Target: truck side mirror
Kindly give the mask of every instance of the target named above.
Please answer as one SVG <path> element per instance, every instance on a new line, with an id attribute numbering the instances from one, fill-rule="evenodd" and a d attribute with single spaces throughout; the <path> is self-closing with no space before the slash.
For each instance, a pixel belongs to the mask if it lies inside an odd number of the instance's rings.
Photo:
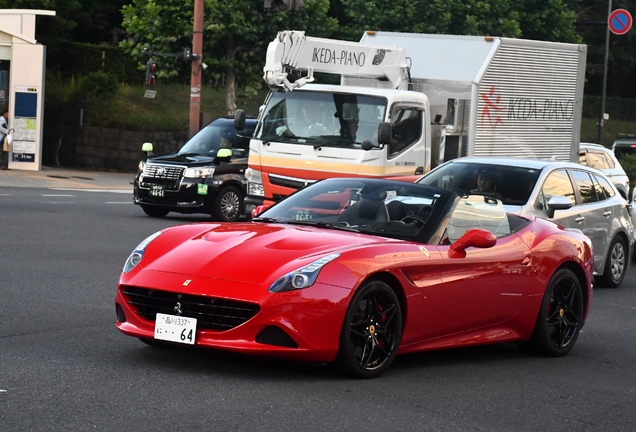
<path id="1" fill-rule="evenodd" d="M 391 130 L 391 124 L 387 122 L 381 122 L 378 127 L 378 143 L 381 144 L 390 144 L 392 131 Z"/>
<path id="2" fill-rule="evenodd" d="M 244 129 L 245 128 L 245 124 L 246 116 L 245 111 L 241 109 L 237 109 L 235 113 L 234 122 L 234 128 L 239 131 Z"/>

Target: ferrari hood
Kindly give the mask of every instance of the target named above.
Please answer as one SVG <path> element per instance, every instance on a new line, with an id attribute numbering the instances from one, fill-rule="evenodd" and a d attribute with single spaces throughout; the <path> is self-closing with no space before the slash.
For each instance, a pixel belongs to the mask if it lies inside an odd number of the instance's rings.
<path id="1" fill-rule="evenodd" d="M 149 263 L 140 263 L 149 270 L 196 276 L 216 278 L 258 284 L 274 280 L 286 273 L 308 264 L 331 252 L 341 251 L 374 243 L 382 243 L 396 241 L 367 235 L 304 226 L 279 224 L 243 223 L 229 223 L 227 224 L 212 224 L 212 228 L 183 240 L 170 242 L 181 227 L 172 228 L 164 240 L 160 237 L 151 244 L 146 255 L 150 259 Z"/>

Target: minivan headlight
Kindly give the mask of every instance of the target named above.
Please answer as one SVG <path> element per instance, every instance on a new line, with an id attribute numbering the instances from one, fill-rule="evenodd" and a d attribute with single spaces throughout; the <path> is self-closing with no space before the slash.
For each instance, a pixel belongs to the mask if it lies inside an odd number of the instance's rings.
<path id="1" fill-rule="evenodd" d="M 215 166 L 206 166 L 203 167 L 186 168 L 184 172 L 184 177 L 189 178 L 199 178 L 211 176 L 215 173 Z"/>

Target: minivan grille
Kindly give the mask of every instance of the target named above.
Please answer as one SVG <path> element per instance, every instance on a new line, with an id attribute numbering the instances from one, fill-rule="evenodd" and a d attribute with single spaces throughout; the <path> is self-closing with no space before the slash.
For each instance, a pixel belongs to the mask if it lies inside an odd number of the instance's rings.
<path id="1" fill-rule="evenodd" d="M 179 308 L 182 312 L 180 316 L 188 317 L 197 319 L 197 328 L 202 329 L 223 331 L 232 329 L 244 323 L 255 316 L 260 310 L 260 305 L 252 303 L 205 296 L 184 294 L 158 290 L 134 287 L 124 286 L 121 291 L 128 303 L 135 311 L 139 315 L 149 321 L 155 321 L 157 313 L 176 315 Z"/>
<path id="2" fill-rule="evenodd" d="M 181 166 L 154 164 L 147 163 L 144 168 L 143 177 L 141 184 L 144 187 L 149 187 L 150 184 L 157 184 L 164 185 L 169 190 L 178 190 L 185 167 Z"/>

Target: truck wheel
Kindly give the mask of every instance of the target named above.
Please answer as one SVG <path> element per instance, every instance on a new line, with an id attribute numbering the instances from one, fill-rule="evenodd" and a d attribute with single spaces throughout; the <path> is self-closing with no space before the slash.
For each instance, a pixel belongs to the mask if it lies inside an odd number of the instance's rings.
<path id="1" fill-rule="evenodd" d="M 212 217 L 215 221 L 226 222 L 234 222 L 238 220 L 242 211 L 243 205 L 243 196 L 237 188 L 233 186 L 227 186 L 219 191 L 214 206 Z"/>
<path id="2" fill-rule="evenodd" d="M 159 207 L 150 206 L 146 206 L 142 205 L 141 207 L 142 209 L 148 216 L 160 218 L 158 217 L 165 217 L 169 212 L 170 211 Z"/>

